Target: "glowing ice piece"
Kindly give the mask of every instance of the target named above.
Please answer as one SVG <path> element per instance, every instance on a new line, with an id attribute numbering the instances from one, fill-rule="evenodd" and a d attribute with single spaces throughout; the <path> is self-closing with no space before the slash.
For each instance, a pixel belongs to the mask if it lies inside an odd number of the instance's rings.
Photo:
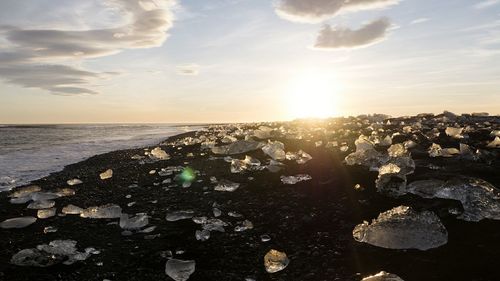
<path id="1" fill-rule="evenodd" d="M 290 261 L 289 260 L 286 254 L 286 253 L 271 249 L 264 257 L 264 264 L 265 268 L 268 273 L 275 273 L 284 270 L 288 265 Z"/>
<path id="2" fill-rule="evenodd" d="M 185 260 L 171 259 L 166 262 L 165 272 L 168 276 L 176 281 L 187 281 L 191 275 L 195 272 L 195 261 L 193 260 Z"/>
<path id="3" fill-rule="evenodd" d="M 353 236 L 356 241 L 370 244 L 379 247 L 391 249 L 413 249 L 426 250 L 439 247 L 447 243 L 448 239 L 448 233 L 438 217 L 432 212 L 428 211 L 418 212 L 406 206 L 400 206 L 382 213 L 370 224 L 366 221 L 356 226 L 353 231 Z"/>

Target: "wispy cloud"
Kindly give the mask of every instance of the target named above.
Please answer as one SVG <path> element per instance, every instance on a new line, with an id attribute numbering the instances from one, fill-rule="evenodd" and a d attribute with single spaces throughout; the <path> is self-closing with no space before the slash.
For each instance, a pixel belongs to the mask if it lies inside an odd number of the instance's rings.
<path id="1" fill-rule="evenodd" d="M 200 66 L 197 64 L 184 64 L 186 65 L 181 65 L 177 66 L 177 73 L 180 75 L 192 76 L 196 76 L 198 75 L 200 70 Z"/>
<path id="2" fill-rule="evenodd" d="M 20 85 L 24 87 L 44 89 L 52 93 L 72 95 L 77 94 L 93 94 L 98 93 L 90 87 L 92 81 L 108 75 L 107 73 L 98 73 L 79 69 L 66 64 L 70 62 L 115 54 L 127 49 L 148 48 L 162 45 L 168 36 L 168 31 L 172 26 L 174 17 L 172 11 L 175 0 L 107 0 L 106 4 L 111 8 L 116 10 L 130 21 L 126 24 L 116 27 L 86 30 L 38 29 L 25 29 L 13 26 L 0 26 L 0 37 L 6 41 L 6 46 L 0 49 L 0 77 L 6 79 L 7 82 Z"/>
<path id="3" fill-rule="evenodd" d="M 416 19 L 410 22 L 411 25 L 419 24 L 424 23 L 430 21 L 430 19 L 428 18 L 419 18 L 417 19 Z"/>
<path id="4" fill-rule="evenodd" d="M 354 48 L 366 47 L 384 40 L 391 25 L 390 21 L 386 18 L 382 18 L 366 24 L 360 28 L 355 30 L 342 26 L 331 27 L 330 25 L 325 25 L 318 35 L 314 48 L 321 49 L 331 49 Z"/>
<path id="5" fill-rule="evenodd" d="M 281 17 L 288 20 L 301 22 L 316 23 L 329 19 L 342 12 L 376 9 L 384 8 L 393 5 L 398 4 L 400 0 L 352 0 L 348 1 L 344 0 L 279 0 L 275 6 L 276 13 Z"/>
<path id="6" fill-rule="evenodd" d="M 476 9 L 483 9 L 496 5 L 500 3 L 500 0 L 486 0 L 481 2 L 480 2 L 474 5 L 473 7 Z"/>

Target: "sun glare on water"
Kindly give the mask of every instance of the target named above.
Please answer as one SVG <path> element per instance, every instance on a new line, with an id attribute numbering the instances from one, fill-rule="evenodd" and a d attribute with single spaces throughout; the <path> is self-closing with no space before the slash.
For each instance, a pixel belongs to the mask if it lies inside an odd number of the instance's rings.
<path id="1" fill-rule="evenodd" d="M 289 88 L 287 92 L 288 110 L 290 118 L 325 118 L 335 116 L 339 114 L 338 105 L 339 107 L 339 99 L 340 85 L 334 76 L 323 74 L 317 71 L 308 71 L 310 72 L 303 73 L 289 83 Z"/>

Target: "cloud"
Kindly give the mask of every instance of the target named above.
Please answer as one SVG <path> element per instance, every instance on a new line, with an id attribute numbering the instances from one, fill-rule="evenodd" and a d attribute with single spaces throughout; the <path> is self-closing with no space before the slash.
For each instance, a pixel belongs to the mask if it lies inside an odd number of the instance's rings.
<path id="1" fill-rule="evenodd" d="M 500 0 L 485 0 L 487 1 L 483 1 L 476 4 L 474 6 L 475 9 L 483 9 L 488 8 L 492 6 L 496 5 L 500 3 Z"/>
<path id="2" fill-rule="evenodd" d="M 95 90 L 89 89 L 90 82 L 107 75 L 81 70 L 65 64 L 68 62 L 106 56 L 118 53 L 126 49 L 147 48 L 161 46 L 168 37 L 168 31 L 172 26 L 174 17 L 172 11 L 176 0 L 106 0 L 106 5 L 111 9 L 115 10 L 128 20 L 125 24 L 115 27 L 85 30 L 39 29 L 25 29 L 4 25 L 0 27 L 0 37 L 7 42 L 8 46 L 0 49 L 0 76 L 7 80 L 7 82 L 31 88 L 40 88 L 58 94 L 95 94 Z M 50 77 L 55 74 L 59 77 Z"/>
<path id="3" fill-rule="evenodd" d="M 185 64 L 187 65 L 183 65 L 177 66 L 177 73 L 180 75 L 192 76 L 196 76 L 198 75 L 200 70 L 200 66 L 197 64 Z"/>
<path id="4" fill-rule="evenodd" d="M 398 4 L 401 0 L 278 0 L 275 5 L 275 12 L 281 17 L 288 20 L 300 22 L 317 23 L 333 17 L 338 14 L 344 12 L 349 12 L 363 10 L 378 9 L 387 7 L 393 5 Z"/>
<path id="5" fill-rule="evenodd" d="M 428 18 L 420 18 L 416 19 L 410 22 L 411 25 L 419 24 L 430 21 L 430 19 Z"/>
<path id="6" fill-rule="evenodd" d="M 330 25 L 325 25 L 318 35 L 314 48 L 319 49 L 332 49 L 355 48 L 365 47 L 379 42 L 385 39 L 386 36 L 391 25 L 390 21 L 386 18 L 382 18 L 364 25 L 360 28 L 356 30 L 353 30 L 343 26 L 337 26 L 332 28 Z"/>

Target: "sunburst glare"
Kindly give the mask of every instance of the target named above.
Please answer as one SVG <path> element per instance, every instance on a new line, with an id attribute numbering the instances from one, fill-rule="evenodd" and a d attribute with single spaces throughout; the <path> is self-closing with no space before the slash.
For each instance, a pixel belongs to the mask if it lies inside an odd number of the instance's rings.
<path id="1" fill-rule="evenodd" d="M 287 109 L 289 117 L 294 118 L 324 118 L 339 115 L 339 105 L 341 86 L 334 75 L 321 73 L 319 70 L 310 70 L 301 73 L 294 79 L 290 81 L 286 95 L 288 105 Z"/>

